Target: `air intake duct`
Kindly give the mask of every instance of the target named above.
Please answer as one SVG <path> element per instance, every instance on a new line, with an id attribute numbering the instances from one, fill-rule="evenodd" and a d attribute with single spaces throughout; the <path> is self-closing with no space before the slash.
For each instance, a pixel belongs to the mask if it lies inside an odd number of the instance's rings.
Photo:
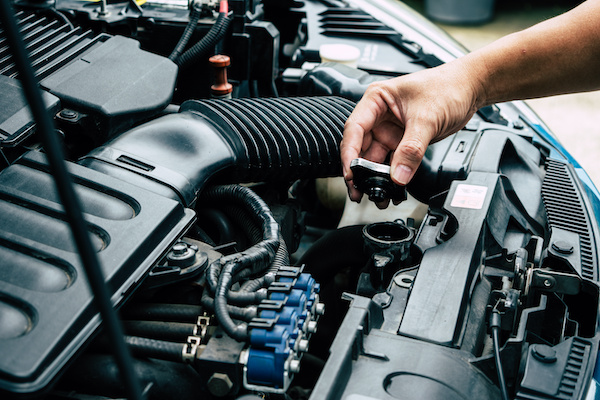
<path id="1" fill-rule="evenodd" d="M 168 115 L 131 130 L 92 152 L 80 161 L 81 164 L 181 201 L 186 206 L 192 204 L 208 180 L 218 174 L 220 181 L 239 182 L 288 180 L 341 175 L 339 148 L 344 124 L 354 107 L 354 102 L 338 97 L 308 97 L 301 98 L 245 99 L 189 101 L 182 105 L 180 113 Z"/>

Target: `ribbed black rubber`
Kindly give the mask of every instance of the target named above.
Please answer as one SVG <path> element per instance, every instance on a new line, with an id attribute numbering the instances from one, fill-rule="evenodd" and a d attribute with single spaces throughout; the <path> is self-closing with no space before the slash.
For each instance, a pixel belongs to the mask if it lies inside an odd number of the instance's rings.
<path id="1" fill-rule="evenodd" d="M 547 172 L 542 187 L 542 197 L 547 213 L 549 226 L 561 228 L 578 234 L 580 238 L 581 264 L 581 271 L 583 278 L 595 280 L 598 275 L 593 238 L 590 221 L 585 209 L 583 202 L 567 164 L 554 160 L 548 160 Z"/>
<path id="2" fill-rule="evenodd" d="M 236 181 L 258 181 L 341 175 L 341 167 L 339 153 L 339 144 L 342 138 L 344 124 L 355 106 L 354 102 L 338 97 L 303 97 L 295 98 L 242 99 L 226 100 L 207 100 L 186 102 L 182 109 L 200 113 L 225 130 L 230 141 L 237 149 L 238 160 L 234 173 Z"/>

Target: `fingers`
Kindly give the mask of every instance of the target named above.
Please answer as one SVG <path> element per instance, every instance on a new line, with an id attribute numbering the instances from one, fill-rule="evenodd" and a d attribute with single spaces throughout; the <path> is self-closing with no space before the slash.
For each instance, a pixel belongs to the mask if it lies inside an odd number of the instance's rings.
<path id="1" fill-rule="evenodd" d="M 422 160 L 428 145 L 437 132 L 436 132 L 432 125 L 422 124 L 407 125 L 403 137 L 393 154 L 390 167 L 392 180 L 398 184 L 405 185 L 409 183 Z"/>
<path id="2" fill-rule="evenodd" d="M 373 128 L 383 120 L 388 110 L 388 106 L 385 100 L 379 94 L 380 90 L 367 90 L 361 101 L 356 106 L 345 125 L 343 139 L 340 148 L 341 158 L 344 176 L 347 181 L 352 180 L 352 174 L 350 170 L 350 164 L 352 160 L 359 157 L 363 149 L 369 148 L 372 142 L 371 132 Z"/>
<path id="3" fill-rule="evenodd" d="M 343 175 L 347 182 L 353 178 L 350 168 L 350 164 L 352 160 L 359 157 L 365 133 L 361 126 L 357 124 L 351 124 L 349 119 L 344 132 L 344 137 L 340 145 L 340 155 L 342 163 Z"/>

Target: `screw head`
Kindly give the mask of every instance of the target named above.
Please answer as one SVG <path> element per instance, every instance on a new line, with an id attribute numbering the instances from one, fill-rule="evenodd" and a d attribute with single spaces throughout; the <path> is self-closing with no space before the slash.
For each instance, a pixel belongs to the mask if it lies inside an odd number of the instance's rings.
<path id="1" fill-rule="evenodd" d="M 184 255 L 188 250 L 188 248 L 185 244 L 180 242 L 181 243 L 176 243 L 172 248 L 173 253 L 176 255 Z"/>
<path id="2" fill-rule="evenodd" d="M 61 118 L 68 119 L 75 119 L 78 117 L 78 113 L 72 110 L 68 109 L 63 109 L 65 110 L 60 111 L 59 115 Z"/>
<path id="3" fill-rule="evenodd" d="M 233 387 L 233 383 L 227 374 L 223 373 L 215 373 L 208 379 L 207 385 L 209 392 L 213 395 L 217 397 L 223 397 L 229 394 L 229 393 Z"/>

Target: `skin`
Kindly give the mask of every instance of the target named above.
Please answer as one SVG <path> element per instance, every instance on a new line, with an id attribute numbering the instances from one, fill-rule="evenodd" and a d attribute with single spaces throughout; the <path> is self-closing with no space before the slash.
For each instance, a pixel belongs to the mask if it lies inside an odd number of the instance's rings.
<path id="1" fill-rule="evenodd" d="M 341 148 L 341 160 L 350 198 L 354 201 L 360 201 L 362 194 L 353 186 L 350 162 L 359 156 L 380 163 L 391 153 L 391 178 L 397 184 L 406 185 L 412 178 L 422 159 L 429 144 L 443 139 L 463 128 L 479 108 L 499 102 L 600 89 L 600 0 L 588 0 L 571 11 L 522 31 L 507 36 L 479 50 L 441 66 L 370 85 L 346 123 Z M 388 203 L 379 203 L 380 208 L 386 207 Z"/>

